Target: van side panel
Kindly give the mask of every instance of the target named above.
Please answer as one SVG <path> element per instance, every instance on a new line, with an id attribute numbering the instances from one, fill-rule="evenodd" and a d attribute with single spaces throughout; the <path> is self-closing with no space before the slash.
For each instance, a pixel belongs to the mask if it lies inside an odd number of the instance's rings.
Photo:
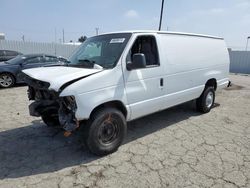
<path id="1" fill-rule="evenodd" d="M 132 120 L 147 115 L 150 109 L 150 113 L 154 112 L 174 106 L 197 98 L 201 95 L 208 80 L 213 78 L 217 80 L 217 89 L 224 87 L 228 84 L 229 64 L 229 55 L 224 40 L 218 38 L 214 38 L 201 36 L 184 35 L 160 33 L 154 36 L 156 36 L 159 53 L 160 62 L 160 66 L 164 73 L 160 72 L 155 76 L 164 79 L 164 85 L 161 91 L 165 94 L 161 94 L 157 97 L 154 97 L 147 100 L 143 100 L 135 102 L 129 102 L 128 104 L 131 109 L 131 116 L 127 120 Z M 139 69 L 138 72 L 143 72 L 143 69 Z M 146 82 L 142 78 L 141 82 Z M 124 73 L 128 70 L 124 69 Z M 157 101 L 160 101 L 160 106 Z"/>
<path id="2" fill-rule="evenodd" d="M 159 34 L 158 37 L 161 63 L 164 64 L 165 73 L 164 77 L 166 90 L 166 94 L 163 99 L 166 108 L 175 105 L 194 99 L 198 98 L 201 94 L 207 81 L 212 78 L 216 78 L 218 87 L 219 88 L 226 86 L 228 82 L 229 66 L 229 55 L 224 40 L 195 36 L 191 36 L 167 34 Z"/>

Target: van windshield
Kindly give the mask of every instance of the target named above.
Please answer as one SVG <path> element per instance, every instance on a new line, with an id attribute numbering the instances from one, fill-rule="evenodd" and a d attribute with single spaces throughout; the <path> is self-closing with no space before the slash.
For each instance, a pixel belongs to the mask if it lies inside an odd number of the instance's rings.
<path id="1" fill-rule="evenodd" d="M 69 61 L 70 61 L 69 66 L 74 66 L 86 68 L 90 68 L 97 67 L 94 65 L 96 65 L 105 69 L 110 69 L 116 66 L 117 62 L 119 59 L 126 45 L 132 34 L 130 33 L 118 33 L 116 34 L 111 34 L 103 35 L 92 37 L 86 40 L 70 58 Z"/>

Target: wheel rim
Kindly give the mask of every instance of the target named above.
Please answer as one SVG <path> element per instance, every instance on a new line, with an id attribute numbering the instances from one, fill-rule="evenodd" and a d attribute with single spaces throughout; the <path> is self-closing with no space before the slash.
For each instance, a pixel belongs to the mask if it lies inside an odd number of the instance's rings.
<path id="1" fill-rule="evenodd" d="M 119 127 L 117 122 L 113 119 L 112 118 L 110 114 L 109 117 L 101 123 L 101 124 L 98 131 L 98 139 L 100 143 L 106 145 L 111 143 L 115 141 L 118 137 L 119 131 Z"/>
<path id="2" fill-rule="evenodd" d="M 206 104 L 207 108 L 211 108 L 212 104 L 213 104 L 214 96 L 213 92 L 209 92 L 206 97 Z"/>
<path id="3" fill-rule="evenodd" d="M 0 85 L 3 87 L 8 87 L 12 85 L 13 81 L 11 77 L 7 75 L 3 75 L 1 76 L 0 77 Z"/>

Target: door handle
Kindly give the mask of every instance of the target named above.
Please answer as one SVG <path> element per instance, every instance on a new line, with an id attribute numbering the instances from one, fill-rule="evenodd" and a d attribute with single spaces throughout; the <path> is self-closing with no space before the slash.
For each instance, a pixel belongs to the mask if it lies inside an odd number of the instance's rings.
<path id="1" fill-rule="evenodd" d="M 160 78 L 160 87 L 163 87 L 164 83 L 164 82 L 163 78 Z"/>

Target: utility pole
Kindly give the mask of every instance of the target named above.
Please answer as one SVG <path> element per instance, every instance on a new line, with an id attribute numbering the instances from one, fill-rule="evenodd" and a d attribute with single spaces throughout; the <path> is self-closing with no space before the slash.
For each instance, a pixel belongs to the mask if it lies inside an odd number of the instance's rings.
<path id="1" fill-rule="evenodd" d="M 56 46 L 57 40 L 57 31 L 55 27 L 55 41 L 54 48 L 55 52 L 54 52 L 56 56 L 57 52 Z"/>
<path id="2" fill-rule="evenodd" d="M 160 19 L 159 28 L 159 32 L 161 30 L 162 20 L 163 13 L 164 5 L 164 0 L 162 0 L 161 10 Z"/>
<path id="3" fill-rule="evenodd" d="M 57 31 L 55 27 L 55 43 L 57 43 Z"/>
<path id="4" fill-rule="evenodd" d="M 246 52 L 248 48 L 248 42 L 250 38 L 250 36 L 247 37 L 246 48 Z"/>
<path id="5" fill-rule="evenodd" d="M 96 32 L 96 35 L 99 35 L 99 28 L 97 28 L 99 27 L 95 28 Z"/>
<path id="6" fill-rule="evenodd" d="M 64 33 L 64 29 L 62 30 L 63 38 L 63 45 L 65 42 Z"/>

